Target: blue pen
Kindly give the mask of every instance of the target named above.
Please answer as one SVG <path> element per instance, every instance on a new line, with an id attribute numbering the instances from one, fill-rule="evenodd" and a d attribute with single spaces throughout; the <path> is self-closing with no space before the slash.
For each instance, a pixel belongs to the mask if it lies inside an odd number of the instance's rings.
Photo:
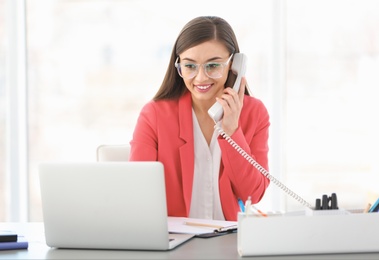
<path id="1" fill-rule="evenodd" d="M 378 212 L 379 208 L 379 198 L 378 198 L 369 210 L 368 212 L 370 213 L 377 212 Z"/>
<path id="2" fill-rule="evenodd" d="M 240 199 L 238 199 L 238 201 L 240 208 L 241 212 L 245 213 L 243 212 L 245 212 L 245 207 L 243 201 Z"/>

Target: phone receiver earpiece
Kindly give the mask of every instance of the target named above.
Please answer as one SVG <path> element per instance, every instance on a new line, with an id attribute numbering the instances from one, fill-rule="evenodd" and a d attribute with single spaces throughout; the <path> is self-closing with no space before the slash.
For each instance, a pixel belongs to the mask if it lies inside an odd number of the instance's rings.
<path id="1" fill-rule="evenodd" d="M 247 56 L 245 54 L 241 53 L 235 53 L 233 59 L 231 67 L 232 72 L 237 75 L 236 81 L 235 82 L 233 88 L 236 92 L 238 92 L 241 82 L 242 77 L 245 75 L 246 69 Z M 220 103 L 216 102 L 215 103 L 208 111 L 208 113 L 212 119 L 216 122 L 220 121 L 223 116 L 223 109 Z"/>
<path id="2" fill-rule="evenodd" d="M 245 76 L 246 70 L 247 57 L 245 54 L 241 53 L 235 53 L 233 59 L 231 69 L 233 73 L 237 75 L 242 77 L 244 74 Z"/>

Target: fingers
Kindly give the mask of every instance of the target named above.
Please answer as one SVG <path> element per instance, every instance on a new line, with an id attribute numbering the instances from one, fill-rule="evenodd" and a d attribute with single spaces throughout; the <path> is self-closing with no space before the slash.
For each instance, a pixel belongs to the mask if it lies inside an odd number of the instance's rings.
<path id="1" fill-rule="evenodd" d="M 238 91 L 238 92 L 233 89 L 229 87 L 224 89 L 224 93 L 221 97 L 222 100 L 226 101 L 226 103 L 230 106 L 232 106 L 234 104 L 243 104 L 244 95 L 245 91 L 245 87 L 247 84 L 246 78 L 244 76 L 241 80 L 240 87 Z"/>
<path id="2" fill-rule="evenodd" d="M 224 114 L 222 126 L 224 130 L 227 134 L 231 136 L 235 132 L 238 127 L 240 114 L 243 106 L 245 87 L 247 83 L 244 76 L 241 81 L 240 86 L 238 92 L 233 89 L 229 87 L 225 88 L 223 93 L 220 98 L 216 98 L 217 100 L 222 106 L 224 110 Z"/>
<path id="3" fill-rule="evenodd" d="M 224 90 L 224 94 L 219 98 L 218 99 L 221 104 L 224 108 L 225 109 L 231 109 L 236 106 L 239 102 L 239 96 L 237 92 L 230 88 L 228 88 Z"/>

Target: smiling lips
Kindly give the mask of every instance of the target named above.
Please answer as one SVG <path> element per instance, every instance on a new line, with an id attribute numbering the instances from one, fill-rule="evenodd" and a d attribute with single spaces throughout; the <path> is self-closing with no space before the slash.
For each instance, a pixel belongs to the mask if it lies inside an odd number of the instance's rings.
<path id="1" fill-rule="evenodd" d="M 207 85 L 195 85 L 196 89 L 200 92 L 206 92 L 210 89 L 211 85 L 211 84 Z"/>

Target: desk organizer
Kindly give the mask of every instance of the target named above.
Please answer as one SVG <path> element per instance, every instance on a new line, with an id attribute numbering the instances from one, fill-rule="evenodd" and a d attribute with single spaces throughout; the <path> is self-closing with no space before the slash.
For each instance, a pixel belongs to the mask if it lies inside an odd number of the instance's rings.
<path id="1" fill-rule="evenodd" d="M 256 215 L 248 215 L 244 213 L 238 213 L 238 252 L 240 256 L 284 255 L 313 254 L 346 253 L 379 252 L 379 244 L 378 240 L 379 228 L 379 213 L 356 213 L 346 214 L 346 212 L 336 212 L 336 214 L 311 214 L 305 211 L 302 215 L 276 215 L 265 217 L 260 217 Z"/>

